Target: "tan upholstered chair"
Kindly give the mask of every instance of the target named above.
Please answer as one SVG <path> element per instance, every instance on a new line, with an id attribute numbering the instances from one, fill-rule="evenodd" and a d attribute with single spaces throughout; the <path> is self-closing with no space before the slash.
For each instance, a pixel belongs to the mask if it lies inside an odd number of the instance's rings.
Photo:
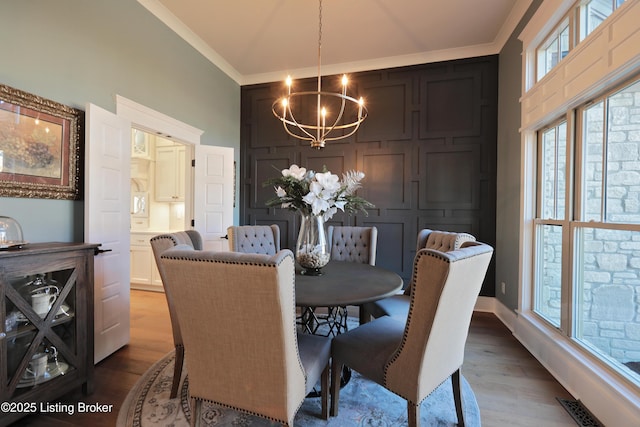
<path id="1" fill-rule="evenodd" d="M 183 335 L 192 411 L 192 426 L 199 415 L 202 401 L 208 401 L 287 425 L 292 425 L 295 415 L 307 394 L 321 380 L 322 417 L 328 419 L 328 395 L 330 338 L 297 333 L 295 314 L 295 271 L 293 254 L 288 248 L 272 255 L 225 252 L 195 251 L 186 246 L 178 246 L 163 252 L 161 260 L 167 279 L 166 285 L 172 292 Z"/>
<path id="2" fill-rule="evenodd" d="M 229 250 L 233 252 L 252 253 L 273 255 L 280 250 L 280 231 L 278 226 L 274 224 L 269 226 L 263 225 L 232 226 L 228 227 L 227 232 L 229 240 Z"/>
<path id="3" fill-rule="evenodd" d="M 166 282 L 163 268 L 159 261 L 161 253 L 170 248 L 179 245 L 188 245 L 197 250 L 202 250 L 203 246 L 202 238 L 198 231 L 194 230 L 187 230 L 185 231 L 159 235 L 152 238 L 150 241 L 157 267 L 162 281 L 169 310 L 176 355 L 173 379 L 170 398 L 175 398 L 177 394 L 182 372 L 184 356 L 184 350 L 180 328 L 175 310 L 171 293 L 167 288 L 165 284 Z"/>
<path id="4" fill-rule="evenodd" d="M 337 375 L 344 364 L 407 400 L 409 426 L 418 426 L 420 418 L 419 409 L 421 403 L 429 394 L 450 377 L 452 381 L 454 400 L 459 425 L 464 425 L 460 383 L 465 344 L 473 310 L 493 252 L 491 246 L 478 242 L 470 242 L 464 248 L 449 252 L 441 252 L 430 249 L 420 249 L 414 259 L 414 278 L 409 312 L 406 322 L 384 316 L 335 337 L 332 346 L 332 381 L 337 381 Z M 340 389 L 337 382 L 332 382 L 331 415 L 337 415 Z"/>
<path id="5" fill-rule="evenodd" d="M 447 252 L 459 249 L 467 242 L 476 241 L 475 237 L 467 233 L 461 233 L 423 229 L 418 234 L 417 239 L 416 252 L 423 248 L 433 249 L 442 252 Z M 368 321 L 371 315 L 375 318 L 383 316 L 393 316 L 405 322 L 409 309 L 411 285 L 413 281 L 413 277 L 402 295 L 396 295 L 380 300 L 365 304 L 361 309 L 365 318 L 364 322 Z"/>
<path id="6" fill-rule="evenodd" d="M 377 227 L 340 226 L 328 226 L 328 237 L 331 247 L 330 251 L 332 260 L 336 260 L 362 263 L 371 265 L 375 265 L 376 260 L 377 242 Z"/>

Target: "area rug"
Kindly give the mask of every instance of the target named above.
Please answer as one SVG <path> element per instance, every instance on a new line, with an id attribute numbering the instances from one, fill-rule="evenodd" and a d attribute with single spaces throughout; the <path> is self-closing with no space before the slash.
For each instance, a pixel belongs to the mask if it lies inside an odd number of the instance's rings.
<path id="1" fill-rule="evenodd" d="M 406 401 L 353 371 L 350 382 L 341 390 L 338 416 L 325 420 L 321 419 L 320 398 L 306 398 L 293 423 L 300 427 L 330 426 L 341 427 L 395 427 L 407 425 Z M 179 395 L 174 399 L 169 399 L 175 356 L 173 350 L 157 362 L 141 377 L 122 404 L 117 421 L 117 427 L 185 427 L 189 426 L 191 415 L 188 397 L 188 376 L 183 368 L 183 377 Z M 421 408 L 421 426 L 455 426 L 457 422 L 450 380 L 446 381 L 423 402 Z M 204 405 L 199 425 L 208 427 L 231 426 L 274 426 L 278 425 L 263 419 L 212 405 Z M 467 382 L 463 377 L 462 386 L 466 426 L 477 427 L 481 426 L 479 409 L 474 394 Z"/>

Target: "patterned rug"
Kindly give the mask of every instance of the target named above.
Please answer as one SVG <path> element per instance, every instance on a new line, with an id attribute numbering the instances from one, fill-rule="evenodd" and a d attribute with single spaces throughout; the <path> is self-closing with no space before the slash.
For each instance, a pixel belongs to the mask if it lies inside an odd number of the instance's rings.
<path id="1" fill-rule="evenodd" d="M 338 417 L 331 417 L 326 421 L 321 419 L 320 398 L 306 398 L 295 418 L 295 425 L 302 427 L 312 426 L 360 427 L 394 427 L 407 425 L 406 401 L 353 371 L 350 382 L 341 390 Z M 188 397 L 188 379 L 183 368 L 182 385 L 178 396 L 174 399 L 169 399 L 175 356 L 173 350 L 157 362 L 141 377 L 122 404 L 118 417 L 117 427 L 158 427 L 188 427 L 191 416 Z M 423 402 L 421 408 L 421 422 L 423 426 L 455 426 L 457 422 L 450 381 L 446 381 Z M 217 426 L 273 426 L 277 425 L 266 420 L 213 405 L 204 405 L 199 425 L 208 427 Z M 481 426 L 479 409 L 474 395 L 467 381 L 463 378 L 463 396 L 466 426 L 477 427 Z"/>

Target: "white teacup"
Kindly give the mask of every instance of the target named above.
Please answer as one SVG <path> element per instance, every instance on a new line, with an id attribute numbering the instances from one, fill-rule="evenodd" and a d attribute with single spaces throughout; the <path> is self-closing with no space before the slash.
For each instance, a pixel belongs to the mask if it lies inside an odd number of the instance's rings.
<path id="1" fill-rule="evenodd" d="M 32 294 L 31 297 L 32 307 L 37 314 L 42 318 L 46 316 L 50 309 L 52 305 L 57 299 L 57 295 L 53 294 L 45 293 L 38 293 L 36 294 Z"/>
<path id="2" fill-rule="evenodd" d="M 31 359 L 27 368 L 27 373 L 37 379 L 41 378 L 46 372 L 48 360 L 48 355 L 45 353 L 35 353 Z"/>

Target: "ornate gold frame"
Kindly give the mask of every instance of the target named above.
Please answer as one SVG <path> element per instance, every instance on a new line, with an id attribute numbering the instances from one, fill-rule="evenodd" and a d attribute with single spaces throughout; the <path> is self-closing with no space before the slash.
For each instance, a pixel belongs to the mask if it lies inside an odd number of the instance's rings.
<path id="1" fill-rule="evenodd" d="M 40 198 L 77 200 L 81 198 L 80 187 L 81 145 L 80 141 L 83 111 L 4 85 L 0 85 L 0 197 Z"/>

